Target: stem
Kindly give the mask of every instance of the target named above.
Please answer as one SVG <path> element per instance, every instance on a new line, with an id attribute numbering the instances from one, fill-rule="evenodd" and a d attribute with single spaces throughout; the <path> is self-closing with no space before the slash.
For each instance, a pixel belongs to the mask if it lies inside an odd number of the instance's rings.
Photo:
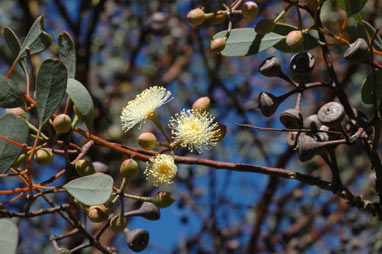
<path id="1" fill-rule="evenodd" d="M 171 142 L 171 140 L 162 126 L 157 117 L 158 116 L 154 116 L 151 120 L 152 120 L 157 127 L 158 127 L 161 132 L 165 137 L 168 143 L 170 144 Z"/>
<path id="2" fill-rule="evenodd" d="M 18 58 L 16 58 L 13 63 L 9 71 L 6 75 L 7 78 L 9 78 L 9 77 L 12 73 L 18 61 Z"/>
<path id="3" fill-rule="evenodd" d="M 275 24 L 280 20 L 293 5 L 294 4 L 290 4 L 274 19 L 273 21 Z"/>

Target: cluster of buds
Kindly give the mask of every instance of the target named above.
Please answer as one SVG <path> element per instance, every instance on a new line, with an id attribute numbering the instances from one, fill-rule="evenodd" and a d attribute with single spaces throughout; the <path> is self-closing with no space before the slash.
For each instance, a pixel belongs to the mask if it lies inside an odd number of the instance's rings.
<path id="1" fill-rule="evenodd" d="M 221 10 L 214 13 L 205 13 L 203 8 L 196 8 L 190 11 L 187 15 L 187 19 L 189 23 L 196 26 L 203 24 L 206 20 L 212 24 L 221 24 L 225 22 L 228 16 L 236 13 L 241 14 L 244 19 L 248 20 L 252 20 L 256 18 L 259 12 L 259 8 L 256 2 L 252 1 L 247 1 L 242 4 L 240 10 L 236 10 L 236 12 L 231 12 L 239 6 L 233 6 L 231 9 L 233 10 Z M 210 45 L 210 52 L 215 54 L 219 53 L 224 50 L 226 45 L 227 37 L 217 38 L 212 41 Z"/>

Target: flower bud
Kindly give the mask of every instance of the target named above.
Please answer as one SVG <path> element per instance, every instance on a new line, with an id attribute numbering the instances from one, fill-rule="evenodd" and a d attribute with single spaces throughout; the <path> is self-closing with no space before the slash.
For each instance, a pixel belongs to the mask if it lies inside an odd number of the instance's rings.
<path id="1" fill-rule="evenodd" d="M 88 216 L 91 221 L 94 222 L 98 223 L 103 221 L 107 219 L 108 215 L 108 209 L 103 205 L 98 205 L 96 206 L 90 206 L 90 208 L 88 210 Z"/>
<path id="2" fill-rule="evenodd" d="M 49 148 L 42 148 L 38 150 L 37 150 L 34 157 L 35 157 L 35 160 L 39 165 L 46 166 L 50 165 L 53 159 L 53 154 L 51 149 Z"/>
<path id="3" fill-rule="evenodd" d="M 258 7 L 258 6 L 255 2 L 251 1 L 250 1 L 243 3 L 241 10 L 242 8 L 242 13 L 243 17 L 250 20 L 254 19 L 257 15 L 259 10 Z"/>
<path id="4" fill-rule="evenodd" d="M 69 132 L 71 129 L 71 118 L 66 114 L 58 114 L 53 121 L 53 127 L 55 130 L 57 134 L 63 134 Z"/>
<path id="5" fill-rule="evenodd" d="M 223 38 L 217 38 L 212 41 L 210 45 L 210 52 L 215 54 L 219 53 L 224 50 L 225 46 L 226 46 L 226 42 L 227 38 L 225 37 Z"/>
<path id="6" fill-rule="evenodd" d="M 170 192 L 160 191 L 153 197 L 153 203 L 159 208 L 165 208 L 171 206 L 176 200 L 175 198 Z"/>
<path id="7" fill-rule="evenodd" d="M 75 165 L 75 169 L 78 175 L 81 176 L 85 176 L 90 175 L 95 173 L 95 169 L 93 165 L 90 161 L 84 160 L 78 160 Z"/>
<path id="8" fill-rule="evenodd" d="M 145 132 L 141 134 L 140 134 L 138 138 L 138 143 L 140 146 L 141 147 L 146 150 L 151 150 L 155 148 L 157 144 L 157 140 L 155 135 L 153 133 L 149 132 Z"/>
<path id="9" fill-rule="evenodd" d="M 216 127 L 217 133 L 216 131 L 215 135 L 217 138 L 216 142 L 218 142 L 222 141 L 225 136 L 227 132 L 227 128 L 226 126 L 222 124 L 218 124 L 217 129 Z"/>
<path id="10" fill-rule="evenodd" d="M 258 71 L 263 75 L 267 77 L 279 77 L 282 73 L 282 72 L 279 59 L 277 57 L 273 56 L 271 56 L 263 61 L 260 65 Z"/>
<path id="11" fill-rule="evenodd" d="M 209 111 L 210 107 L 210 101 L 209 97 L 201 97 L 194 102 L 192 106 L 192 109 L 196 110 L 197 109 L 202 113 L 206 111 Z"/>
<path id="12" fill-rule="evenodd" d="M 266 34 L 272 32 L 274 28 L 274 21 L 271 19 L 262 19 L 257 23 L 255 28 L 255 32 L 259 34 Z"/>
<path id="13" fill-rule="evenodd" d="M 258 106 L 264 116 L 269 117 L 273 115 L 276 111 L 280 103 L 278 99 L 278 97 L 276 97 L 270 93 L 265 92 L 261 92 L 263 93 L 260 93 L 258 101 L 259 101 L 259 105 Z"/>
<path id="14" fill-rule="evenodd" d="M 129 248 L 135 252 L 140 252 L 146 248 L 149 242 L 149 234 L 146 230 L 140 229 L 134 229 L 136 230 L 128 231 L 126 235 Z"/>
<path id="15" fill-rule="evenodd" d="M 115 233 L 121 232 L 126 228 L 127 224 L 126 220 L 124 216 L 116 215 L 118 216 L 114 216 L 110 221 L 110 227 Z"/>
<path id="16" fill-rule="evenodd" d="M 199 8 L 198 8 L 191 10 L 187 15 L 188 22 L 193 25 L 198 25 L 202 24 L 205 20 L 206 19 L 205 14 L 203 10 Z"/>
<path id="17" fill-rule="evenodd" d="M 6 108 L 5 113 L 8 113 L 13 114 L 19 117 L 26 119 L 26 115 L 24 109 L 23 109 L 19 107 L 15 108 Z"/>
<path id="18" fill-rule="evenodd" d="M 286 42 L 287 46 L 291 48 L 291 49 L 295 49 L 299 47 L 302 44 L 304 40 L 304 36 L 302 32 L 298 30 L 293 31 L 289 32 L 286 38 Z"/>
<path id="19" fill-rule="evenodd" d="M 131 159 L 127 159 L 123 161 L 120 167 L 120 172 L 122 176 L 128 180 L 130 180 L 134 178 L 138 175 L 139 170 L 139 166 L 137 162 L 135 160 Z"/>
<path id="20" fill-rule="evenodd" d="M 208 18 L 208 22 L 211 24 L 220 24 L 224 23 L 227 17 L 226 13 L 221 13 L 223 14 L 215 14 L 210 18 Z"/>

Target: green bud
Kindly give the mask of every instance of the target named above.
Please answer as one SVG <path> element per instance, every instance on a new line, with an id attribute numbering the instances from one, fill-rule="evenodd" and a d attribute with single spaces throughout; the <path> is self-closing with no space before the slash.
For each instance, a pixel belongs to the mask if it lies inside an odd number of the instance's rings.
<path id="1" fill-rule="evenodd" d="M 120 172 L 122 176 L 128 180 L 130 180 L 134 178 L 138 175 L 139 170 L 139 166 L 137 162 L 135 160 L 131 159 L 127 159 L 123 161 L 120 167 Z"/>
<path id="2" fill-rule="evenodd" d="M 258 7 L 258 6 L 255 2 L 251 1 L 247 1 L 249 2 L 245 2 L 242 6 L 242 13 L 243 17 L 250 20 L 254 19 L 257 15 L 259 10 Z"/>
<path id="3" fill-rule="evenodd" d="M 58 114 L 53 121 L 53 127 L 55 130 L 57 134 L 63 134 L 69 132 L 71 129 L 71 118 L 66 114 Z"/>
<path id="4" fill-rule="evenodd" d="M 202 113 L 206 111 L 209 111 L 210 107 L 210 99 L 207 97 L 201 97 L 194 102 L 192 106 L 192 109 L 197 109 Z"/>
<path id="5" fill-rule="evenodd" d="M 191 10 L 187 15 L 188 22 L 193 25 L 198 25 L 202 24 L 205 20 L 206 19 L 205 14 L 203 10 L 199 8 L 198 8 Z"/>
<path id="6" fill-rule="evenodd" d="M 298 30 L 293 31 L 289 32 L 286 38 L 286 43 L 291 49 L 295 49 L 301 45 L 304 41 L 304 37 L 302 32 Z"/>
<path id="7" fill-rule="evenodd" d="M 144 149 L 149 151 L 155 148 L 157 144 L 157 140 L 155 135 L 153 133 L 149 132 L 145 132 L 141 134 L 140 134 L 138 138 L 138 144 Z"/>
<path id="8" fill-rule="evenodd" d="M 226 46 L 226 42 L 227 38 L 225 37 L 223 38 L 217 38 L 212 41 L 210 45 L 210 52 L 215 54 L 219 53 L 224 50 L 225 46 Z"/>
<path id="9" fill-rule="evenodd" d="M 170 192 L 160 191 L 153 197 L 153 203 L 159 208 L 165 208 L 171 206 L 176 200 L 175 198 Z"/>
<path id="10" fill-rule="evenodd" d="M 108 209 L 103 205 L 99 205 L 95 206 L 91 206 L 88 210 L 88 216 L 91 221 L 94 222 L 98 223 L 103 221 L 107 219 L 108 215 Z"/>
<path id="11" fill-rule="evenodd" d="M 78 160 L 75 165 L 75 169 L 78 175 L 81 176 L 85 176 L 93 174 L 96 172 L 94 167 L 92 163 L 90 161 L 84 160 Z"/>
<path id="12" fill-rule="evenodd" d="M 113 217 L 110 222 L 110 227 L 115 233 L 121 232 L 126 228 L 127 224 L 127 223 L 124 216 L 122 216 L 118 215 Z"/>
<path id="13" fill-rule="evenodd" d="M 53 156 L 52 149 L 46 148 L 42 148 L 36 151 L 34 156 L 35 158 L 35 160 L 39 165 L 46 166 L 50 165 L 53 159 Z"/>

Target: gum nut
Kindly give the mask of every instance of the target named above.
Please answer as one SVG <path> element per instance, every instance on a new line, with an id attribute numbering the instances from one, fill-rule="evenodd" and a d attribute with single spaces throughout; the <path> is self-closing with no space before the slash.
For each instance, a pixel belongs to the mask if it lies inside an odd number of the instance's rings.
<path id="1" fill-rule="evenodd" d="M 310 73 L 313 69 L 315 65 L 315 60 L 312 54 L 308 52 L 299 52 L 291 57 L 290 62 L 290 69 L 295 72 L 298 73 Z"/>
<path id="2" fill-rule="evenodd" d="M 318 118 L 321 123 L 330 127 L 335 127 L 339 125 L 344 118 L 345 116 L 345 112 L 344 108 L 341 103 L 335 102 L 329 102 L 324 105 L 319 109 L 318 114 Z"/>

